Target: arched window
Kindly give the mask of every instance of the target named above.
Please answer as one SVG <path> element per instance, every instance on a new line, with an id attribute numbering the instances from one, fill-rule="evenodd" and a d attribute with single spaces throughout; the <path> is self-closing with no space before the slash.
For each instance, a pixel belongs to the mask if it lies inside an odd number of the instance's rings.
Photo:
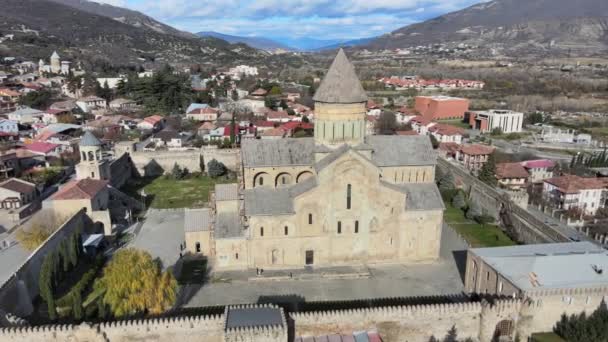
<path id="1" fill-rule="evenodd" d="M 309 213 L 308 216 L 308 224 L 311 225 L 312 225 L 313 221 L 313 218 L 312 213 Z"/>
<path id="2" fill-rule="evenodd" d="M 85 161 L 86 161 L 86 152 L 83 151 L 82 154 L 82 160 Z"/>
<path id="3" fill-rule="evenodd" d="M 95 160 L 94 152 L 93 151 L 89 151 L 88 154 L 88 160 L 91 161 Z"/>
<path id="4" fill-rule="evenodd" d="M 355 222 L 354 232 L 357 233 L 359 232 L 359 222 L 358 220 L 356 221 Z"/>
<path id="5" fill-rule="evenodd" d="M 284 235 L 288 235 L 289 233 L 289 231 L 288 226 L 284 226 Z"/>
<path id="6" fill-rule="evenodd" d="M 264 228 L 262 227 L 260 227 L 260 236 L 262 236 L 263 238 L 264 234 Z"/>
<path id="7" fill-rule="evenodd" d="M 237 252 L 235 255 L 235 259 L 239 260 L 237 259 L 239 259 L 239 255 Z"/>
<path id="8" fill-rule="evenodd" d="M 346 209 L 351 209 L 351 196 L 352 188 L 351 184 L 348 184 L 347 187 L 347 196 L 346 201 L 347 201 L 346 205 Z"/>
<path id="9" fill-rule="evenodd" d="M 201 246 L 199 242 L 198 241 L 195 245 L 196 251 L 198 253 L 202 252 L 201 251 Z"/>
<path id="10" fill-rule="evenodd" d="M 259 185 L 262 186 L 263 184 L 264 179 L 262 175 L 259 179 Z"/>
<path id="11" fill-rule="evenodd" d="M 341 221 L 338 221 L 337 224 L 337 233 L 340 234 L 341 234 L 342 229 L 340 228 L 342 228 L 341 223 Z"/>

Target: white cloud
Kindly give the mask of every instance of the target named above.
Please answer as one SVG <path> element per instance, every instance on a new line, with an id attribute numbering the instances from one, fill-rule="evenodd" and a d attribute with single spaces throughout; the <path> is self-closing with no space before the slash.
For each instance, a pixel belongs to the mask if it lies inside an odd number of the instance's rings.
<path id="1" fill-rule="evenodd" d="M 107 4 L 120 7 L 126 7 L 127 5 L 127 1 L 125 0 L 92 0 L 95 2 L 103 4 Z"/>

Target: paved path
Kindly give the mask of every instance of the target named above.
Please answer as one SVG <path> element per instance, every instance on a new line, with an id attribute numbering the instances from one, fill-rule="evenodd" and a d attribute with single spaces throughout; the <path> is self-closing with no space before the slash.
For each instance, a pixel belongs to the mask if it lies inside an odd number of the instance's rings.
<path id="1" fill-rule="evenodd" d="M 449 227 L 445 226 L 442 238 L 441 260 L 431 263 L 420 263 L 408 265 L 388 265 L 368 267 L 369 278 L 349 279 L 331 279 L 264 281 L 233 281 L 229 283 L 217 282 L 212 282 L 203 286 L 190 285 L 184 289 L 187 294 L 186 307 L 194 307 L 233 304 L 253 303 L 268 297 L 287 296 L 297 296 L 308 301 L 365 299 L 370 298 L 419 296 L 450 294 L 457 294 L 463 290 L 463 285 L 457 264 L 461 261 L 466 244 Z"/>

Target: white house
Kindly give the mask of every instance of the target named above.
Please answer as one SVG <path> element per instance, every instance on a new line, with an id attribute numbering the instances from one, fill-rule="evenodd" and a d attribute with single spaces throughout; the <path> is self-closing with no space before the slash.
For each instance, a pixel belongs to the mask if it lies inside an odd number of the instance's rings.
<path id="1" fill-rule="evenodd" d="M 203 108 L 198 108 L 191 111 L 186 114 L 186 118 L 197 121 L 215 121 L 219 118 L 218 117 L 219 110 L 210 107 L 207 107 Z"/>
<path id="2" fill-rule="evenodd" d="M 524 161 L 520 163 L 528 172 L 530 174 L 529 181 L 532 183 L 539 183 L 547 179 L 552 178 L 554 174 L 553 171 L 555 167 L 555 162 L 551 160 L 547 159 L 541 159 L 539 160 L 534 160 Z"/>
<path id="3" fill-rule="evenodd" d="M 430 128 L 436 124 L 437 123 L 432 122 L 429 120 L 421 116 L 416 116 L 409 121 L 412 127 L 412 129 L 421 135 L 427 135 L 428 133 L 429 128 Z"/>
<path id="4" fill-rule="evenodd" d="M 153 115 L 145 118 L 141 122 L 137 124 L 137 128 L 141 130 L 148 130 L 157 131 L 163 128 L 165 119 L 161 116 L 157 115 Z"/>
<path id="5" fill-rule="evenodd" d="M 19 130 L 18 129 L 18 122 L 13 120 L 1 119 L 0 117 L 0 132 L 11 133 L 17 134 Z"/>
<path id="6" fill-rule="evenodd" d="M 116 77 L 112 78 L 97 78 L 96 81 L 101 85 L 99 86 L 104 87 L 107 82 L 109 88 L 111 89 L 115 89 L 121 81 L 125 81 L 125 77 Z"/>
<path id="7" fill-rule="evenodd" d="M 21 124 L 30 124 L 35 123 L 41 121 L 44 114 L 44 112 L 28 107 L 21 107 L 16 110 L 7 114 L 8 119 L 17 122 Z"/>
<path id="8" fill-rule="evenodd" d="M 474 129 L 478 129 L 482 132 L 491 132 L 495 129 L 499 128 L 505 134 L 522 132 L 523 122 L 523 113 L 509 110 L 489 110 L 487 111 L 481 111 L 471 112 L 470 123 Z"/>
<path id="9" fill-rule="evenodd" d="M 100 108 L 106 108 L 107 106 L 107 102 L 105 99 L 95 96 L 89 96 L 87 97 L 81 98 L 76 101 L 76 105 L 85 113 L 89 113 L 94 110 Z"/>
<path id="10" fill-rule="evenodd" d="M 133 100 L 123 98 L 119 98 L 110 102 L 109 105 L 110 108 L 116 110 L 126 110 L 133 109 L 137 107 L 137 103 Z"/>
<path id="11" fill-rule="evenodd" d="M 606 189 L 607 184 L 603 181 L 597 178 L 585 178 L 574 175 L 565 175 L 560 177 L 556 177 L 544 180 L 543 185 L 543 197 L 557 208 L 566 210 L 571 209 L 579 209 L 584 213 L 588 215 L 595 215 L 598 209 L 604 206 L 602 201 L 603 193 Z"/>
<path id="12" fill-rule="evenodd" d="M 462 144 L 462 138 L 464 134 L 464 130 L 458 127 L 440 123 L 436 123 L 428 128 L 428 133 L 434 137 L 438 142 L 443 143 L 453 143 Z"/>

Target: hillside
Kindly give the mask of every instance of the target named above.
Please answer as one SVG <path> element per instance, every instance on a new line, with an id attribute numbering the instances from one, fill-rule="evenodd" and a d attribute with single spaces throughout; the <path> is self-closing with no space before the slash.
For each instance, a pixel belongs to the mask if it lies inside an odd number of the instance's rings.
<path id="1" fill-rule="evenodd" d="M 263 52 L 249 47 L 243 44 L 233 44 L 214 38 L 188 38 L 181 34 L 165 33 L 145 25 L 138 27 L 73 7 L 48 0 L 2 0 L 2 11 L 0 11 L 0 34 L 14 34 L 15 38 L 0 44 L 0 56 L 21 56 L 30 59 L 47 58 L 56 49 L 62 56 L 94 64 L 130 65 L 176 63 L 188 64 L 193 63 L 237 63 L 250 61 L 268 55 Z"/>
<path id="2" fill-rule="evenodd" d="M 608 1 L 602 0 L 496 0 L 482 3 L 423 22 L 407 26 L 382 36 L 365 46 L 374 49 L 391 49 L 438 43 L 463 43 L 476 45 L 495 54 L 501 53 L 515 55 L 523 53 L 551 54 L 568 53 L 583 55 L 594 55 L 606 50 L 608 46 Z"/>
<path id="3" fill-rule="evenodd" d="M 140 12 L 131 10 L 128 9 L 86 0 L 49 0 L 51 1 L 72 7 L 89 13 L 114 19 L 114 20 L 136 27 L 141 27 L 150 29 L 160 33 L 177 35 L 190 38 L 195 37 L 191 33 L 180 31 L 172 27 L 162 23 Z"/>
<path id="4" fill-rule="evenodd" d="M 224 40 L 231 43 L 242 43 L 254 48 L 271 52 L 280 51 L 290 51 L 294 49 L 271 39 L 264 38 L 260 37 L 248 37 L 231 35 L 223 34 L 218 32 L 208 31 L 205 31 L 196 33 L 197 36 L 204 37 L 212 37 Z"/>

